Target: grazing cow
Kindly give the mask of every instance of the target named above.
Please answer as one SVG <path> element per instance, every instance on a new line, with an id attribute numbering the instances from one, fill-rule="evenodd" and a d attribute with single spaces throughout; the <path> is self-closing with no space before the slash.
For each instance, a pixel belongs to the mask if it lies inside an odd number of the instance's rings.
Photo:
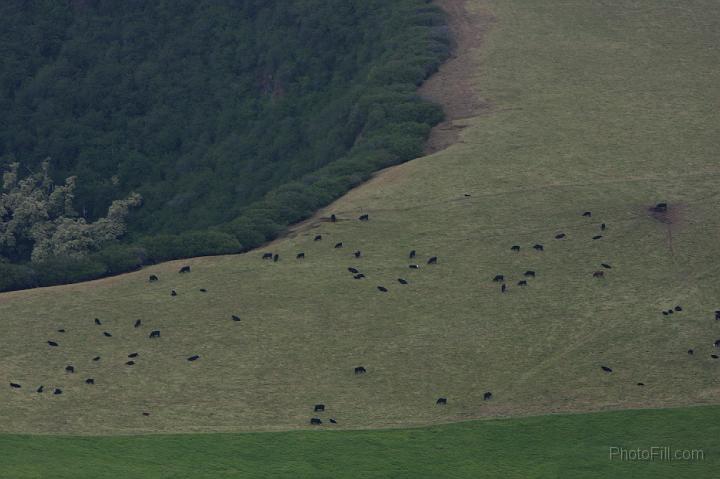
<path id="1" fill-rule="evenodd" d="M 720 310 L 716 310 L 715 313 L 715 318 L 716 320 L 720 320 Z"/>
<path id="2" fill-rule="evenodd" d="M 483 396 L 483 400 L 488 400 L 492 399 L 492 393 L 490 392 L 485 392 Z"/>
<path id="3" fill-rule="evenodd" d="M 377 289 L 382 292 L 388 292 L 388 289 L 383 286 L 377 286 Z"/>
<path id="4" fill-rule="evenodd" d="M 585 211 L 582 215 L 584 217 L 591 217 L 592 215 L 593 214 L 589 211 Z"/>
<path id="5" fill-rule="evenodd" d="M 94 385 L 95 383 L 94 379 L 93 378 L 89 378 L 85 380 L 85 383 L 89 385 Z"/>
<path id="6" fill-rule="evenodd" d="M 354 368 L 354 373 L 357 375 L 366 373 L 366 368 L 362 366 L 360 366 Z"/>
<path id="7" fill-rule="evenodd" d="M 603 268 L 610 269 L 612 268 L 612 266 L 606 263 L 601 263 L 601 265 Z"/>
<path id="8" fill-rule="evenodd" d="M 720 358 L 719 357 L 719 356 L 715 354 L 711 354 L 711 358 L 716 359 Z"/>
<path id="9" fill-rule="evenodd" d="M 137 319 L 134 324 L 134 327 L 137 328 L 141 326 L 141 319 Z"/>
<path id="10" fill-rule="evenodd" d="M 20 384 L 11 382 L 10 383 L 11 388 L 18 389 L 22 387 Z"/>
<path id="11" fill-rule="evenodd" d="M 316 404 L 314 407 L 314 412 L 324 412 L 325 410 L 325 405 L 323 404 Z"/>
<path id="12" fill-rule="evenodd" d="M 602 231 L 606 230 L 606 225 L 607 224 L 603 223 L 600 226 L 600 227 Z"/>
<path id="13" fill-rule="evenodd" d="M 562 233 L 555 235 L 555 239 L 562 239 L 566 237 L 566 234 Z"/>
<path id="14" fill-rule="evenodd" d="M 352 277 L 355 279 L 360 279 L 365 278 L 365 275 L 361 273 L 357 274 Z"/>
<path id="15" fill-rule="evenodd" d="M 102 333 L 104 334 L 103 335 L 106 337 L 112 337 L 111 333 L 110 333 L 106 331 Z"/>
<path id="16" fill-rule="evenodd" d="M 45 386 L 41 385 L 37 388 L 36 392 L 39 393 L 43 393 L 44 391 L 44 387 Z"/>
<path id="17" fill-rule="evenodd" d="M 149 282 L 157 282 L 159 280 L 158 276 L 154 274 L 149 276 Z"/>
<path id="18" fill-rule="evenodd" d="M 102 324 L 100 320 L 98 319 L 100 318 L 95 318 L 94 321 L 96 325 L 100 325 Z"/>
<path id="19" fill-rule="evenodd" d="M 513 245 L 511 248 L 512 251 L 519 252 L 520 250 L 520 246 L 518 245 Z"/>
<path id="20" fill-rule="evenodd" d="M 367 221 L 369 220 L 369 216 L 368 214 L 364 214 L 359 217 L 360 222 L 361 221 Z"/>
<path id="21" fill-rule="evenodd" d="M 713 343 L 713 347 L 720 348 L 720 339 L 719 339 L 717 340 Z"/>
<path id="22" fill-rule="evenodd" d="M 419 269 L 420 267 L 420 266 L 416 264 L 413 264 L 409 265 L 409 268 L 414 269 Z"/>
<path id="23" fill-rule="evenodd" d="M 592 237 L 593 240 L 597 240 L 602 238 L 602 235 L 596 235 Z"/>
<path id="24" fill-rule="evenodd" d="M 317 235 L 314 237 L 314 241 L 318 241 L 322 240 L 322 235 Z"/>
<path id="25" fill-rule="evenodd" d="M 668 207 L 667 203 L 663 202 L 659 203 L 657 203 L 653 209 L 654 212 L 663 213 L 667 211 Z"/>
<path id="26" fill-rule="evenodd" d="M 673 309 L 669 309 L 668 311 L 667 309 L 668 314 L 674 314 L 674 310 Z"/>
<path id="27" fill-rule="evenodd" d="M 66 373 L 73 373 L 75 372 L 75 368 L 71 365 L 67 365 L 65 369 Z"/>
<path id="28" fill-rule="evenodd" d="M 102 358 L 99 356 L 94 357 L 92 360 L 94 361 L 98 361 Z"/>
<path id="29" fill-rule="evenodd" d="M 58 388 L 55 388 L 53 392 L 54 395 L 60 395 L 62 394 L 62 390 Z"/>
<path id="30" fill-rule="evenodd" d="M 190 273 L 191 269 L 190 266 L 185 265 L 187 266 L 182 266 L 180 270 L 179 269 L 179 273 Z"/>
<path id="31" fill-rule="evenodd" d="M 207 289 L 205 288 L 200 288 L 199 291 L 203 293 L 206 293 L 207 291 Z"/>
<path id="32" fill-rule="evenodd" d="M 644 386 L 644 383 L 640 382 L 639 383 L 638 381 L 637 386 Z"/>
<path id="33" fill-rule="evenodd" d="M 142 415 L 148 417 L 146 416 L 150 416 L 150 413 L 148 412 L 142 412 Z"/>
<path id="34" fill-rule="evenodd" d="M 331 214 L 330 221 L 334 223 L 337 221 L 336 215 L 335 214 Z"/>
<path id="35" fill-rule="evenodd" d="M 688 355 L 694 355 L 694 351 L 693 349 L 689 349 L 687 352 Z"/>
<path id="36" fill-rule="evenodd" d="M 262 259 L 265 260 L 267 260 L 272 259 L 273 255 L 273 254 L 269 252 L 270 253 L 265 253 L 262 255 Z"/>
<path id="37" fill-rule="evenodd" d="M 150 332 L 149 338 L 159 338 L 160 336 L 160 332 L 159 330 L 155 330 Z"/>
<path id="38" fill-rule="evenodd" d="M 427 264 L 437 264 L 437 262 L 438 258 L 435 256 L 428 258 Z"/>
<path id="39" fill-rule="evenodd" d="M 536 275 L 535 271 L 531 270 L 526 270 L 524 274 L 525 277 L 533 277 L 533 279 Z"/>
<path id="40" fill-rule="evenodd" d="M 602 271 L 596 271 L 594 272 L 593 273 L 593 278 L 603 278 L 604 276 L 604 272 Z"/>
<path id="41" fill-rule="evenodd" d="M 139 356 L 139 353 L 136 352 L 128 354 L 128 358 L 135 358 Z"/>
<path id="42" fill-rule="evenodd" d="M 329 419 L 330 423 L 334 424 L 338 424 L 337 423 L 336 419 L 332 418 Z"/>
<path id="43" fill-rule="evenodd" d="M 403 285 L 407 285 L 408 284 L 407 280 L 406 280 L 402 278 L 398 278 L 398 282 Z"/>
<path id="44" fill-rule="evenodd" d="M 681 312 L 683 309 L 680 305 L 676 305 L 678 306 L 675 306 L 674 310 L 677 312 Z"/>
<path id="45" fill-rule="evenodd" d="M 171 289 L 171 296 L 173 297 L 177 296 L 177 292 L 173 289 L 172 291 Z"/>
<path id="46" fill-rule="evenodd" d="M 279 254 L 275 254 L 273 257 L 273 262 L 278 262 L 279 258 Z"/>
<path id="47" fill-rule="evenodd" d="M 662 314 L 666 316 L 668 315 L 668 312 L 666 311 L 662 311 Z"/>
<path id="48" fill-rule="evenodd" d="M 411 250 L 409 254 L 409 257 L 410 259 L 415 258 L 416 254 L 416 250 Z"/>
<path id="49" fill-rule="evenodd" d="M 136 363 L 134 361 L 130 360 L 131 361 L 127 361 L 125 364 L 128 366 L 132 366 Z"/>
<path id="50" fill-rule="evenodd" d="M 518 286 L 527 286 L 528 284 L 526 280 L 521 280 L 517 282 Z"/>
<path id="51" fill-rule="evenodd" d="M 360 252 L 362 251 L 358 250 L 353 253 L 355 257 L 356 258 L 360 258 L 362 253 Z"/>
<path id="52" fill-rule="evenodd" d="M 47 342 L 49 346 L 54 347 L 60 346 L 59 345 L 58 343 L 54 341 L 48 340 Z"/>
<path id="53" fill-rule="evenodd" d="M 544 248 L 542 244 L 536 244 L 532 247 L 536 250 L 539 251 L 544 251 Z"/>
<path id="54" fill-rule="evenodd" d="M 501 293 L 505 293 L 507 291 L 507 287 L 506 284 L 502 284 L 501 287 Z"/>
<path id="55" fill-rule="evenodd" d="M 613 371 L 612 369 L 606 366 L 601 366 L 601 368 L 604 372 L 608 373 L 612 373 Z"/>
<path id="56" fill-rule="evenodd" d="M 312 425 L 321 425 L 322 423 L 321 419 L 319 418 L 311 418 L 310 423 Z"/>
<path id="57" fill-rule="evenodd" d="M 303 252 L 301 252 L 296 255 L 296 259 L 304 259 L 305 257 L 305 253 Z"/>
<path id="58" fill-rule="evenodd" d="M 191 362 L 198 360 L 201 357 L 198 355 L 194 355 L 186 359 Z"/>
<path id="59" fill-rule="evenodd" d="M 443 397 L 441 397 L 436 400 L 436 405 L 447 405 L 447 398 Z"/>
<path id="60" fill-rule="evenodd" d="M 241 321 L 241 318 L 240 317 L 236 315 L 232 315 L 231 317 L 233 321 L 237 322 Z"/>
<path id="61" fill-rule="evenodd" d="M 335 250 L 336 249 L 338 249 L 343 247 L 343 243 L 341 242 L 339 242 L 334 245 Z"/>
<path id="62" fill-rule="evenodd" d="M 499 282 L 504 281 L 504 275 L 500 274 L 497 274 L 493 279 L 494 282 Z"/>
<path id="63" fill-rule="evenodd" d="M 355 274 L 359 273 L 359 269 L 358 271 L 356 268 L 352 267 L 348 267 L 348 271 L 354 274 Z"/>
<path id="64" fill-rule="evenodd" d="M 58 329 L 57 332 L 61 333 L 65 333 L 65 329 Z"/>

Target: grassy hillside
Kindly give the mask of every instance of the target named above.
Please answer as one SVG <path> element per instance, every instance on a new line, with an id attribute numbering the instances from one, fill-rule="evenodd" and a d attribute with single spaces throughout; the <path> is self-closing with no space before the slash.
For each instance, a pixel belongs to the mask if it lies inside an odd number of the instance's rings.
<path id="1" fill-rule="evenodd" d="M 718 407 L 656 411 L 632 411 L 473 422 L 420 429 L 381 431 L 312 432 L 85 438 L 68 438 L 33 436 L 0 436 L 0 445 L 4 453 L 0 458 L 0 475 L 17 479 L 44 477 L 81 479 L 122 478 L 387 478 L 541 478 L 564 477 L 601 478 L 715 478 L 718 465 Z M 702 450 L 702 460 L 625 462 L 608 459 L 611 446 L 633 449 L 668 446 L 676 450 Z"/>
<path id="2" fill-rule="evenodd" d="M 469 1 L 470 10 L 488 9 L 496 19 L 477 58 L 475 82 L 479 94 L 493 106 L 480 116 L 464 120 L 460 145 L 388 171 L 348 195 L 282 240 L 249 254 L 166 263 L 124 276 L 90 283 L 0 295 L 4 337 L 0 410 L 2 432 L 104 434 L 151 432 L 198 432 L 306 429 L 315 403 L 327 405 L 323 419 L 336 418 L 339 424 L 322 428 L 369 428 L 434 424 L 488 416 L 718 403 L 720 359 L 711 358 L 720 329 L 713 312 L 718 307 L 719 201 L 716 189 L 720 86 L 718 35 L 720 7 L 711 1 L 685 2 L 682 8 L 658 2 Z M 671 211 L 662 219 L 647 211 L 658 201 L 669 201 Z M 527 269 L 538 272 L 525 289 L 515 285 Z M 492 277 L 504 273 L 511 289 L 503 295 Z M 603 279 L 591 278 L 602 262 L 612 265 Z M 347 267 L 359 268 L 367 278 L 354 281 Z M 665 317 L 660 312 L 678 304 L 684 311 Z M 279 262 L 261 260 L 264 252 L 279 253 Z M 134 366 L 123 365 L 133 351 L 140 353 Z M 181 263 L 192 266 L 191 274 L 178 275 Z M 163 333 L 157 341 L 146 338 L 152 329 Z M 447 407 L 434 405 L 439 396 L 448 397 Z M 358 365 L 367 368 L 365 376 L 352 373 Z M 431 255 L 440 258 L 437 265 L 424 264 Z M 534 243 L 544 243 L 544 253 L 532 250 Z M 416 261 L 407 258 L 411 248 L 419 252 Z M 361 213 L 370 214 L 368 223 L 356 220 Z M 76 368 L 74 375 L 63 372 L 68 363 Z M 147 283 L 149 274 L 159 275 L 159 282 Z M 324 220 L 332 213 L 338 216 L 336 224 Z M 58 397 L 46 389 L 62 388 Z M 46 393 L 33 392 L 42 383 Z"/>

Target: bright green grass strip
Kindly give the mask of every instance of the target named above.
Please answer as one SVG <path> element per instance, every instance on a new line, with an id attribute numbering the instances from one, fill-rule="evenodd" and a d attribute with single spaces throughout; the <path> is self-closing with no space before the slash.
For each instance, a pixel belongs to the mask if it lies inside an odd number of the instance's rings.
<path id="1" fill-rule="evenodd" d="M 410 430 L 359 431 L 104 437 L 0 436 L 0 478 L 173 478 L 342 478 L 477 478 L 481 477 L 654 478 L 714 477 L 720 462 L 720 406 L 670 410 L 642 410 L 473 422 Z M 611 445 L 630 449 L 668 446 L 674 449 L 702 450 L 705 459 L 692 461 L 622 461 L 609 459 Z"/>

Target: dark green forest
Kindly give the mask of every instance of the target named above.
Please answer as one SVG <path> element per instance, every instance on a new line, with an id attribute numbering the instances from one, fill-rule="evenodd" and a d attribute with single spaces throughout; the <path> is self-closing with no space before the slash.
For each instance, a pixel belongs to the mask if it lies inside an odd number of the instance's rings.
<path id="1" fill-rule="evenodd" d="M 0 168 L 3 172 L 15 161 L 30 174 L 49 157 L 51 176 L 58 182 L 76 175 L 75 210 L 90 222 L 104 215 L 113 200 L 138 191 L 144 203 L 130 213 L 127 235 L 81 259 L 59 257 L 33 264 L 25 254 L 0 250 L 0 291 L 82 280 L 128 271 L 145 264 L 182 257 L 242 252 L 274 238 L 289 224 L 303 219 L 368 178 L 373 171 L 419 156 L 430 128 L 442 119 L 441 109 L 418 98 L 416 88 L 447 57 L 452 43 L 441 11 L 424 0 L 161 0 L 155 1 L 63 0 L 10 0 L 0 3 Z"/>

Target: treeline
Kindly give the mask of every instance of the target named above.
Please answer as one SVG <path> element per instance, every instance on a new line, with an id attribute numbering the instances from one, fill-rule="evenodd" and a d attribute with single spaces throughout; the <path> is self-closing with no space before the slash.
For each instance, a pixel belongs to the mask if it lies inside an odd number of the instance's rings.
<path id="1" fill-rule="evenodd" d="M 142 265 L 175 258 L 242 252 L 274 238 L 289 224 L 303 219 L 366 179 L 372 172 L 419 156 L 430 128 L 441 120 L 441 110 L 416 96 L 416 88 L 448 55 L 451 41 L 441 12 L 424 0 L 183 0 L 114 2 L 101 0 L 45 1 L 13 1 L 0 3 L 0 60 L 0 168 L 18 161 L 30 172 L 50 156 L 55 179 L 77 175 L 76 207 L 89 221 L 101 217 L 113 200 L 136 190 L 144 197 L 143 207 L 131 213 L 125 240 L 79 259 L 57 257 L 39 264 L 22 257 L 0 259 L 0 291 L 84 280 L 135 269 Z"/>

